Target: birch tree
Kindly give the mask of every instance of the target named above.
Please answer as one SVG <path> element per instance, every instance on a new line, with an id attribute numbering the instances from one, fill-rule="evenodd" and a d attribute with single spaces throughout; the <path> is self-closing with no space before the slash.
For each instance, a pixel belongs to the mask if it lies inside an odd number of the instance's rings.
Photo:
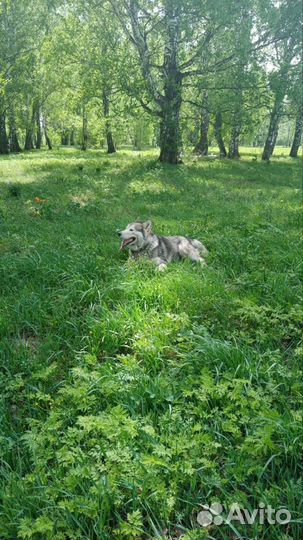
<path id="1" fill-rule="evenodd" d="M 294 0 L 290 3 L 286 1 L 282 2 L 280 8 L 279 7 L 282 32 L 284 38 L 277 42 L 273 50 L 272 59 L 274 68 L 270 76 L 270 87 L 272 95 L 272 106 L 270 114 L 268 131 L 262 155 L 263 160 L 269 160 L 274 150 L 277 138 L 280 121 L 283 115 L 285 108 L 285 98 L 290 85 L 291 73 L 297 66 L 300 60 L 301 42 L 301 29 L 302 21 L 301 2 Z"/>
<path id="2" fill-rule="evenodd" d="M 217 58 L 205 54 L 212 40 L 222 39 L 222 35 L 231 32 L 232 19 L 237 7 L 235 2 L 227 2 L 224 11 L 221 2 L 205 2 L 166 0 L 154 2 L 143 0 L 126 0 L 122 2 L 109 0 L 114 12 L 125 34 L 136 51 L 146 92 L 140 99 L 141 105 L 145 110 L 159 118 L 160 126 L 160 161 L 175 164 L 180 162 L 181 137 L 180 132 L 180 114 L 184 81 L 199 76 L 205 76 L 210 72 L 222 69 L 232 60 L 234 54 L 226 47 L 217 52 Z"/>

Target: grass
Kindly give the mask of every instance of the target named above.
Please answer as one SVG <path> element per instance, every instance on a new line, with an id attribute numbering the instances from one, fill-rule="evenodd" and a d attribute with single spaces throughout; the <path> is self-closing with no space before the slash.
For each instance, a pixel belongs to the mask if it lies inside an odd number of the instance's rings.
<path id="1" fill-rule="evenodd" d="M 268 165 L 258 159 L 259 150 L 244 149 L 241 162 L 185 158 L 185 164 L 177 168 L 161 166 L 151 151 L 136 153 L 125 151 L 110 157 L 99 151 L 60 150 L 3 157 L 0 162 L 0 253 L 1 425 L 0 538 L 133 540 L 181 538 L 185 540 L 217 539 L 300 540 L 302 531 L 302 408 L 300 324 L 302 320 L 300 274 L 300 162 L 279 156 Z M 181 234 L 202 239 L 211 252 L 207 269 L 186 262 L 170 265 L 165 274 L 157 273 L 149 261 L 130 262 L 119 250 L 115 231 L 136 218 L 153 220 L 156 233 Z M 225 515 L 232 502 L 251 511 L 262 503 L 291 511 L 291 521 L 286 524 L 242 524 L 236 521 L 201 528 L 196 519 L 202 505 L 221 502 Z"/>

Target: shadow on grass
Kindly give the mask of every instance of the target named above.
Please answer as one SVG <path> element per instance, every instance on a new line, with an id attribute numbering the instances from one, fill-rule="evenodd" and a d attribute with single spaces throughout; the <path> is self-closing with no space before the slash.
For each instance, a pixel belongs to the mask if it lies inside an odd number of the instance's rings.
<path id="1" fill-rule="evenodd" d="M 109 156 L 104 151 L 94 150 L 83 152 L 73 149 L 62 149 L 58 151 L 30 152 L 7 158 L 19 163 L 29 181 L 23 185 L 20 199 L 15 201 L 21 214 L 27 214 L 30 218 L 37 217 L 53 222 L 72 221 L 98 222 L 98 227 L 103 231 L 112 231 L 129 221 L 148 218 L 160 220 L 159 232 L 169 234 L 201 234 L 207 227 L 213 232 L 218 225 L 228 228 L 231 215 L 234 228 L 236 222 L 242 228 L 246 222 L 271 221 L 273 212 L 283 205 L 279 198 L 273 197 L 278 187 L 290 189 L 294 192 L 289 197 L 297 198 L 301 168 L 299 161 L 276 161 L 268 165 L 262 162 L 218 160 L 192 160 L 178 167 L 161 164 L 155 157 L 142 158 L 140 154 L 124 151 Z M 35 196 L 47 200 L 46 206 L 34 204 Z M 268 192 L 272 192 L 270 204 L 268 200 Z M 3 181 L 1 191 L 5 195 Z"/>
<path id="2" fill-rule="evenodd" d="M 34 152 L 19 155 L 15 158 L 21 161 L 30 161 L 29 165 L 24 167 L 25 172 L 42 173 L 43 177 L 50 177 L 55 174 L 78 178 L 91 176 L 94 181 L 101 180 L 106 175 L 111 174 L 115 186 L 120 190 L 127 189 L 130 182 L 150 173 L 146 181 L 151 185 L 154 177 L 168 185 L 172 181 L 176 187 L 186 188 L 207 180 L 214 182 L 214 186 L 220 184 L 226 187 L 230 181 L 237 181 L 243 189 L 255 189 L 256 185 L 279 185 L 300 188 L 301 160 L 294 160 L 277 157 L 269 163 L 253 160 L 247 153 L 247 159 L 232 161 L 227 159 L 219 160 L 202 160 L 188 159 L 184 165 L 178 167 L 162 164 L 154 157 L 144 157 L 144 153 L 122 151 L 112 155 L 107 155 L 104 151 L 96 150 L 83 151 L 72 149 L 63 149 L 54 152 L 44 151 L 40 153 Z"/>

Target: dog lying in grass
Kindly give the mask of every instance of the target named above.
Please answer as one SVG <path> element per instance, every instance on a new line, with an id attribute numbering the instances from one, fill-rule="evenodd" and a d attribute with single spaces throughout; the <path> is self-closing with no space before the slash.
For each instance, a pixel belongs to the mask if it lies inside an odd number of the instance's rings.
<path id="1" fill-rule="evenodd" d="M 163 271 L 171 261 L 186 258 L 204 265 L 206 264 L 204 258 L 208 255 L 208 251 L 204 245 L 199 241 L 181 236 L 158 236 L 153 233 L 151 221 L 142 222 L 138 221 L 130 224 L 123 231 L 119 231 L 118 234 L 122 241 L 120 250 L 128 249 L 132 258 L 136 258 L 142 255 L 149 257 L 155 263 L 158 270 Z"/>

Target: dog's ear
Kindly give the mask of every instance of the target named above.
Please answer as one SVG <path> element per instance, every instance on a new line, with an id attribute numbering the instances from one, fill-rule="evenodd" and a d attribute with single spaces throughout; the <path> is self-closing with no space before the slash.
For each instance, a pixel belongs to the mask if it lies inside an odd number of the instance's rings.
<path id="1" fill-rule="evenodd" d="M 152 231 L 152 224 L 150 220 L 143 222 L 143 227 L 149 235 Z"/>

